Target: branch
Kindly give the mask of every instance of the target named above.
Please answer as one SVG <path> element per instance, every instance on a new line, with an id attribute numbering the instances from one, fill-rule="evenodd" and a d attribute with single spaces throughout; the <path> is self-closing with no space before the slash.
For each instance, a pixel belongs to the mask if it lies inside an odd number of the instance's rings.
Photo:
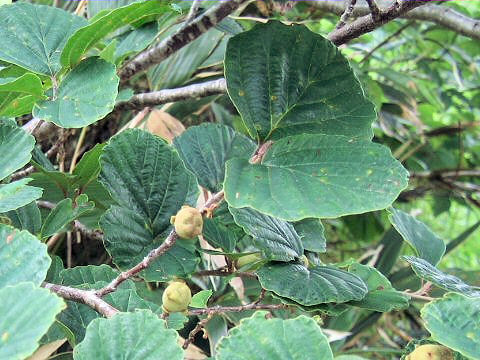
<path id="1" fill-rule="evenodd" d="M 172 248 L 175 244 L 178 236 L 173 228 L 164 242 L 158 247 L 149 252 L 142 261 L 130 269 L 121 273 L 105 287 L 95 292 L 96 296 L 101 297 L 116 290 L 118 286 L 126 280 L 148 267 L 152 262 Z M 216 205 L 223 200 L 224 196 L 223 190 L 215 194 L 204 206 L 200 211 L 204 214 L 212 207 Z"/>
<path id="2" fill-rule="evenodd" d="M 205 13 L 162 41 L 157 45 L 149 49 L 144 51 L 136 56 L 119 71 L 119 75 L 123 82 L 136 74 L 147 69 L 153 65 L 159 63 L 183 47 L 199 37 L 210 29 L 218 24 L 222 20 L 234 11 L 243 3 L 248 0 L 230 0 L 221 3 L 209 9 Z"/>
<path id="3" fill-rule="evenodd" d="M 377 19 L 375 19 L 370 15 L 366 15 L 361 17 L 341 28 L 333 30 L 328 36 L 328 39 L 332 41 L 336 46 L 343 44 L 364 34 L 372 31 L 390 21 L 400 16 L 417 7 L 427 4 L 431 0 L 419 0 L 415 1 L 407 0 L 399 1 L 395 1 L 390 7 L 381 10 Z"/>
<path id="4" fill-rule="evenodd" d="M 432 179 L 439 178 L 446 178 L 469 177 L 480 177 L 480 169 L 452 170 L 449 169 L 445 170 L 428 171 L 420 172 L 416 172 L 409 174 L 413 178 L 428 178 Z"/>
<path id="5" fill-rule="evenodd" d="M 366 0 L 370 10 L 372 18 L 375 21 L 379 21 L 381 17 L 381 12 L 376 3 L 375 0 Z"/>
<path id="6" fill-rule="evenodd" d="M 466 16 L 450 8 L 438 5 L 429 4 L 400 15 L 401 18 L 405 18 L 432 22 L 449 29 L 458 33 L 474 39 L 480 39 L 480 20 L 474 19 Z M 346 8 L 345 2 L 329 0 L 323 1 L 310 1 L 309 4 L 317 9 L 336 14 L 340 16 L 343 14 Z M 361 16 L 370 14 L 370 9 L 366 6 L 359 6 L 357 5 L 353 12 L 353 16 Z M 409 1 L 414 3 L 417 1 Z"/>
<path id="7" fill-rule="evenodd" d="M 133 96 L 128 100 L 120 102 L 116 105 L 116 110 L 138 109 L 142 109 L 146 107 L 151 107 L 171 102 L 179 101 L 191 98 L 205 97 L 212 95 L 222 94 L 226 92 L 226 80 L 222 78 L 216 80 L 208 81 L 203 83 L 195 84 L 173 89 L 167 89 L 146 93 L 137 94 Z"/>
<path id="8" fill-rule="evenodd" d="M 356 0 L 348 0 L 348 6 L 346 6 L 344 11 L 340 18 L 340 19 L 336 26 L 336 29 L 339 29 L 343 27 L 346 23 L 346 22 L 351 15 L 353 11 L 356 4 Z"/>
<path id="9" fill-rule="evenodd" d="M 94 309 L 99 313 L 103 315 L 108 318 L 114 315 L 120 311 L 118 310 L 106 302 L 96 295 L 94 291 L 90 290 L 85 290 L 59 285 L 48 283 L 43 283 L 42 286 L 43 287 L 50 290 L 65 299 L 70 300 L 84 304 L 89 306 Z"/>
<path id="10" fill-rule="evenodd" d="M 286 309 L 288 306 L 285 304 L 266 304 L 250 303 L 250 304 L 239 306 L 217 306 L 209 308 L 201 309 L 196 309 L 188 311 L 188 315 L 206 315 L 219 313 L 230 312 L 240 312 L 248 310 L 273 310 Z"/>
<path id="11" fill-rule="evenodd" d="M 192 276 L 200 277 L 205 276 L 231 276 L 231 275 L 235 277 L 246 277 L 256 279 L 257 277 L 254 273 L 246 272 L 235 272 L 229 271 L 225 269 L 215 269 L 213 270 L 202 270 L 192 274 Z"/>
<path id="12" fill-rule="evenodd" d="M 102 297 L 107 294 L 115 291 L 120 284 L 131 277 L 137 274 L 141 271 L 147 268 L 152 262 L 165 253 L 174 246 L 178 237 L 175 230 L 171 230 L 171 231 L 165 241 L 158 247 L 149 252 L 142 261 L 130 269 L 121 273 L 105 287 L 95 292 L 95 296 Z"/>

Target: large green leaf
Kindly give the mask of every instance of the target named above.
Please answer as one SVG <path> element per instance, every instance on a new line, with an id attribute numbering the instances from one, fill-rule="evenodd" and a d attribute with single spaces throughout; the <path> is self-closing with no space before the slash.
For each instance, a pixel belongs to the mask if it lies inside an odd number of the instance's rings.
<path id="1" fill-rule="evenodd" d="M 388 148 L 368 141 L 352 139 L 342 136 L 309 134 L 289 137 L 277 141 L 267 153 L 261 164 L 251 164 L 246 160 L 237 158 L 227 161 L 224 187 L 226 200 L 232 206 L 238 208 L 251 207 L 269 215 L 292 221 L 310 217 L 330 218 L 382 209 L 390 205 L 407 184 L 407 172 L 398 161 L 393 158 Z"/>
<path id="2" fill-rule="evenodd" d="M 9 285 L 14 285 L 21 282 L 31 282 L 39 286 L 45 278 L 52 259 L 48 256 L 46 245 L 40 242 L 37 238 L 26 231 L 20 231 L 9 226 L 0 224 L 0 288 Z"/>
<path id="3" fill-rule="evenodd" d="M 63 66 L 68 66 L 72 67 L 79 62 L 83 55 L 99 41 L 107 35 L 122 27 L 151 16 L 161 14 L 171 10 L 168 2 L 154 1 L 145 1 L 124 6 L 113 10 L 96 18 L 86 26 L 76 31 L 68 40 L 61 54 L 61 62 Z"/>
<path id="4" fill-rule="evenodd" d="M 412 268 L 417 275 L 424 280 L 428 281 L 441 288 L 445 289 L 445 290 L 462 294 L 466 296 L 475 297 L 480 297 L 480 288 L 475 286 L 470 286 L 456 276 L 450 275 L 443 272 L 438 269 L 425 260 L 411 256 L 403 256 L 403 259 L 407 261 L 412 267 Z"/>
<path id="5" fill-rule="evenodd" d="M 226 161 L 232 158 L 238 158 L 249 159 L 256 147 L 252 141 L 243 135 L 236 132 L 230 127 L 220 124 L 209 123 L 189 128 L 178 137 L 174 139 L 173 143 L 185 165 L 195 174 L 200 185 L 213 192 L 221 190 L 224 179 Z"/>
<path id="6" fill-rule="evenodd" d="M 54 76 L 60 69 L 60 54 L 68 38 L 79 28 L 87 23 L 85 19 L 52 6 L 35 5 L 24 2 L 18 2 L 12 5 L 0 7 L 0 17 L 2 21 L 0 25 L 0 59 L 20 66 L 36 73 Z"/>
<path id="7" fill-rule="evenodd" d="M 0 154 L 3 154 L 0 157 L 0 181 L 29 162 L 31 158 L 31 153 L 34 147 L 35 143 L 34 137 L 28 134 L 22 129 L 12 125 L 0 122 Z"/>
<path id="8" fill-rule="evenodd" d="M 275 359 L 292 360 L 312 359 L 333 360 L 333 355 L 327 339 L 316 322 L 311 318 L 303 316 L 292 319 L 285 320 L 277 318 L 265 319 L 266 312 L 255 312 L 252 317 L 242 320 L 239 326 L 232 329 L 227 337 L 222 338 L 217 347 L 216 360 L 242 360 L 246 359 L 253 360 Z"/>
<path id="9" fill-rule="evenodd" d="M 262 250 L 270 260 L 288 261 L 300 258 L 303 254 L 304 250 L 302 243 L 299 236 L 292 225 L 285 221 L 261 213 L 251 208 L 246 208 L 238 209 L 230 207 L 230 211 L 234 218 L 236 223 L 241 226 L 248 235 L 252 236 L 256 247 Z"/>
<path id="10" fill-rule="evenodd" d="M 0 115 L 7 116 L 20 116 L 31 112 L 34 102 L 43 97 L 43 88 L 41 80 L 37 75 L 30 73 L 26 73 L 17 78 L 12 78 L 0 79 Z"/>
<path id="11" fill-rule="evenodd" d="M 71 198 L 68 198 L 63 200 L 56 205 L 51 211 L 44 221 L 41 231 L 41 238 L 46 238 L 62 230 L 66 226 L 86 212 L 91 211 L 95 207 L 94 203 L 88 200 L 88 196 L 83 194 L 78 196 L 74 204 Z"/>
<path id="12" fill-rule="evenodd" d="M 229 40 L 225 57 L 225 74 L 229 95 L 240 113 L 251 138 L 262 140 L 303 133 L 317 133 L 339 135 L 369 140 L 373 137 L 371 125 L 376 116 L 373 104 L 366 98 L 358 81 L 344 56 L 325 38 L 312 32 L 302 25 L 284 25 L 277 21 L 271 21 L 265 24 L 258 24 L 251 30 L 235 36 Z"/>
<path id="13" fill-rule="evenodd" d="M 116 74 L 116 70 L 115 66 L 97 57 L 91 57 L 84 60 L 70 72 L 65 77 L 56 91 L 55 96 L 50 99 L 37 103 L 34 109 L 33 115 L 44 120 L 53 122 L 59 126 L 66 128 L 79 128 L 89 125 L 102 118 L 112 111 L 118 91 L 119 78 Z"/>
<path id="14" fill-rule="evenodd" d="M 297 232 L 301 239 L 304 249 L 309 251 L 316 252 L 326 252 L 326 239 L 324 235 L 324 228 L 322 223 L 319 219 L 311 218 L 307 218 L 293 224 L 295 231 Z"/>
<path id="15" fill-rule="evenodd" d="M 26 358 L 35 351 L 42 336 L 49 328 L 55 320 L 55 316 L 66 306 L 63 300 L 46 289 L 36 288 L 32 283 L 21 283 L 14 286 L 10 286 L 0 289 L 0 326 L 0 359 L 11 360 L 22 360 Z"/>
<path id="16" fill-rule="evenodd" d="M 194 205 L 198 193 L 197 184 L 192 174 L 186 169 L 174 149 L 161 139 L 147 132 L 135 129 L 123 132 L 112 138 L 105 148 L 100 159 L 101 167 L 101 180 L 118 205 L 112 206 L 102 218 L 100 224 L 104 232 L 104 243 L 115 264 L 124 269 L 135 265 L 151 250 L 159 246 L 166 236 L 170 228 L 170 218 L 185 204 Z M 192 271 L 198 262 L 194 250 L 178 244 L 154 262 L 143 274 L 153 281 L 164 280 L 167 275 L 183 276 Z"/>
<path id="17" fill-rule="evenodd" d="M 176 331 L 166 328 L 165 321 L 158 318 L 158 316 L 148 311 L 139 311 L 132 313 L 120 313 L 109 319 L 95 319 L 87 328 L 85 339 L 74 348 L 74 359 L 77 360 L 156 360 L 160 359 L 183 360 L 183 351 L 177 343 L 178 336 Z"/>
<path id="18" fill-rule="evenodd" d="M 355 300 L 360 300 L 364 298 L 368 290 L 366 284 L 357 276 L 332 266 L 316 266 L 309 268 L 302 265 L 291 263 L 270 263 L 257 270 L 257 274 L 262 287 L 273 292 L 277 295 L 291 299 L 302 305 L 308 306 L 333 302 L 340 303 Z"/>
<path id="19" fill-rule="evenodd" d="M 30 178 L 23 178 L 23 179 L 6 184 L 0 184 L 0 213 L 9 211 L 17 209 L 30 203 L 35 200 L 39 199 L 42 195 L 42 189 L 26 185 L 33 179 Z"/>
<path id="20" fill-rule="evenodd" d="M 389 280 L 375 268 L 368 266 L 355 263 L 349 266 L 349 272 L 350 272 L 360 277 L 366 284 L 368 288 L 368 293 L 362 300 L 349 302 L 349 304 L 374 311 L 382 312 L 386 312 L 403 309 L 409 307 L 409 297 L 394 289 Z"/>
<path id="21" fill-rule="evenodd" d="M 421 316 L 428 331 L 431 333 L 432 339 L 454 350 L 459 352 L 463 355 L 473 359 L 480 359 L 480 298 L 470 298 L 459 294 L 449 293 L 442 298 L 434 301 L 424 306 L 421 311 Z"/>
<path id="22" fill-rule="evenodd" d="M 414 249 L 418 256 L 435 266 L 440 260 L 444 254 L 446 247 L 444 241 L 435 234 L 423 223 L 416 219 L 412 216 L 400 210 L 391 207 L 388 211 L 390 212 L 389 219 L 391 223 L 409 245 Z"/>
<path id="23" fill-rule="evenodd" d="M 18 229 L 22 230 L 26 230 L 33 234 L 37 234 L 40 230 L 41 226 L 41 215 L 38 206 L 34 200 L 32 202 L 20 208 L 10 211 L 4 214 L 12 221 L 12 226 Z"/>

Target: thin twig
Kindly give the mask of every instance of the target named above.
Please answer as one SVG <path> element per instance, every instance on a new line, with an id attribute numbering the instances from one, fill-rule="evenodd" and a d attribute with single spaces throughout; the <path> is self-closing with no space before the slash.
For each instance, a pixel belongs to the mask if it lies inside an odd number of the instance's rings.
<path id="1" fill-rule="evenodd" d="M 25 169 L 12 174 L 11 179 L 13 181 L 27 176 L 36 171 L 34 166 L 29 166 L 29 167 Z M 45 154 L 47 158 L 49 158 L 56 154 L 58 150 L 59 146 L 59 143 L 55 143 Z"/>
<path id="2" fill-rule="evenodd" d="M 114 292 L 121 283 L 137 274 L 148 267 L 152 262 L 172 248 L 175 244 L 178 237 L 175 230 L 171 230 L 165 241 L 158 247 L 154 249 L 147 254 L 142 261 L 130 269 L 121 273 L 113 280 L 107 285 L 101 289 L 97 290 L 95 293 L 97 296 L 102 297 L 107 294 Z"/>
<path id="3" fill-rule="evenodd" d="M 354 9 L 356 2 L 356 0 L 349 0 L 344 12 L 343 13 L 341 16 L 339 21 L 336 26 L 336 29 L 339 29 L 343 27 L 346 23 L 348 19 L 351 15 Z"/>
<path id="4" fill-rule="evenodd" d="M 355 39 L 364 34 L 372 31 L 390 21 L 405 14 L 411 10 L 429 3 L 431 0 L 419 0 L 415 1 L 403 1 L 399 3 L 395 3 L 386 9 L 382 11 L 380 19 L 374 20 L 370 14 L 363 16 L 344 26 L 338 29 L 333 30 L 332 32 L 328 34 L 328 39 L 338 46 L 339 45 L 344 44 L 353 39 Z"/>
<path id="5" fill-rule="evenodd" d="M 397 31 L 390 35 L 369 51 L 359 63 L 360 64 L 361 64 L 371 57 L 372 54 L 377 50 L 389 42 L 394 38 L 399 35 L 406 29 L 413 24 L 413 21 L 409 21 L 397 30 Z"/>
<path id="6" fill-rule="evenodd" d="M 88 130 L 88 126 L 84 127 L 83 127 L 79 136 L 72 158 L 69 170 L 71 174 L 75 168 L 77 160 L 80 155 L 80 152 L 82 147 Z"/>
<path id="7" fill-rule="evenodd" d="M 194 309 L 188 311 L 188 315 L 204 315 L 220 313 L 231 312 L 240 312 L 250 310 L 273 310 L 286 309 L 288 306 L 285 304 L 264 304 L 250 303 L 250 304 L 239 306 L 217 306 L 209 308 L 201 309 Z"/>
<path id="8" fill-rule="evenodd" d="M 173 228 L 164 242 L 158 247 L 149 252 L 145 258 L 139 263 L 130 269 L 121 273 L 105 287 L 95 292 L 97 296 L 101 297 L 116 290 L 118 286 L 126 280 L 148 267 L 152 262 L 172 248 L 175 244 L 178 236 Z M 224 197 L 222 190 L 220 192 L 211 197 L 211 198 L 200 211 L 205 214 L 208 209 L 222 201 Z"/>
<path id="9" fill-rule="evenodd" d="M 374 0 L 366 0 L 367 3 L 371 12 L 372 17 L 374 21 L 379 21 L 381 17 L 381 11 Z"/>
<path id="10" fill-rule="evenodd" d="M 234 272 L 226 270 L 220 269 L 217 269 L 213 270 L 202 270 L 192 274 L 192 276 L 200 277 L 207 276 L 217 276 L 224 277 L 228 276 L 241 277 L 246 277 L 256 279 L 257 277 L 254 273 L 244 272 Z"/>
<path id="11" fill-rule="evenodd" d="M 214 314 L 210 313 L 206 318 L 198 322 L 194 329 L 190 332 L 188 337 L 185 341 L 182 347 L 183 349 L 187 349 L 189 345 L 193 342 L 197 333 L 204 329 L 204 328 L 208 322 L 212 318 Z"/>
<path id="12" fill-rule="evenodd" d="M 99 313 L 103 315 L 108 318 L 114 315 L 120 311 L 118 310 L 106 302 L 96 295 L 94 291 L 90 290 L 85 290 L 73 288 L 65 286 L 48 283 L 43 283 L 42 286 L 43 287 L 50 290 L 65 299 L 70 300 L 84 304 L 89 306 L 94 309 Z"/>
<path id="13" fill-rule="evenodd" d="M 200 4 L 200 2 L 199 0 L 195 0 L 193 1 L 188 14 L 185 20 L 185 26 L 189 24 L 195 17 L 197 15 Z"/>
<path id="14" fill-rule="evenodd" d="M 194 20 L 190 23 L 162 41 L 157 45 L 147 50 L 142 52 L 136 56 L 119 71 L 119 75 L 122 81 L 126 81 L 134 75 L 151 67 L 152 65 L 157 64 L 202 35 L 210 29 L 218 24 L 222 20 L 233 12 L 243 3 L 248 0 L 229 0 L 212 7 L 199 17 Z"/>

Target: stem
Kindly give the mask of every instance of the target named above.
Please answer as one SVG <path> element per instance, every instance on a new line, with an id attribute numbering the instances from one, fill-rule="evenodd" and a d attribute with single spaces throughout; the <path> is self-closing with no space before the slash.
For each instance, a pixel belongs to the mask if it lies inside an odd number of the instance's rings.
<path id="1" fill-rule="evenodd" d="M 43 283 L 42 286 L 43 287 L 50 290 L 65 299 L 70 300 L 84 304 L 89 306 L 94 309 L 99 313 L 103 315 L 108 318 L 114 315 L 120 311 L 118 310 L 106 302 L 96 295 L 94 291 L 90 290 L 85 290 L 73 288 L 65 286 L 48 283 Z"/>
<path id="2" fill-rule="evenodd" d="M 288 306 L 284 304 L 264 304 L 250 303 L 250 304 L 239 306 L 217 306 L 209 308 L 201 309 L 196 309 L 188 311 L 188 315 L 206 315 L 219 313 L 230 312 L 240 312 L 248 310 L 273 310 L 286 309 Z"/>
<path id="3" fill-rule="evenodd" d="M 77 160 L 80 154 L 81 146 L 82 148 L 88 129 L 88 127 L 87 127 L 82 128 L 82 129 L 77 142 L 71 162 L 69 171 L 71 175 L 72 173 L 75 168 Z"/>

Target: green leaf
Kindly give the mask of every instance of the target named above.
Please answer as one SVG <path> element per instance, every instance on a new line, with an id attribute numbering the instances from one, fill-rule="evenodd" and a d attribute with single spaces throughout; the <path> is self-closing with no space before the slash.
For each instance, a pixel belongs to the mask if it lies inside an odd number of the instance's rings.
<path id="1" fill-rule="evenodd" d="M 167 2 L 153 1 L 144 1 L 120 7 L 98 17 L 92 22 L 78 30 L 70 37 L 61 54 L 61 62 L 63 66 L 68 66 L 72 67 L 79 62 L 83 55 L 99 41 L 107 35 L 122 27 L 151 16 L 161 14 L 171 10 Z"/>
<path id="2" fill-rule="evenodd" d="M 270 263 L 257 270 L 257 274 L 262 287 L 273 292 L 277 295 L 291 299 L 302 305 L 309 306 L 333 302 L 340 303 L 355 300 L 360 300 L 364 298 L 368 290 L 366 284 L 357 276 L 332 266 L 315 266 L 311 268 L 307 268 L 302 265 L 290 263 Z"/>
<path id="3" fill-rule="evenodd" d="M 375 268 L 368 266 L 355 263 L 350 265 L 348 270 L 362 279 L 365 283 L 367 285 L 368 291 L 367 295 L 360 301 L 352 301 L 349 304 L 374 311 L 382 312 L 386 312 L 403 309 L 409 307 L 409 297 L 394 289 L 389 280 Z"/>
<path id="4" fill-rule="evenodd" d="M 22 129 L 15 126 L 4 123 L 0 123 L 0 154 L 3 154 L 0 158 L 0 181 L 15 171 L 21 168 L 31 160 L 31 153 L 34 147 L 35 143 L 34 137 L 28 134 Z"/>
<path id="5" fill-rule="evenodd" d="M 40 102 L 35 106 L 33 115 L 46 121 L 50 121 L 61 127 L 68 128 L 80 128 L 91 124 L 102 118 L 112 111 L 118 91 L 119 78 L 116 74 L 116 69 L 114 65 L 96 57 L 91 57 L 84 60 L 70 72 L 66 76 L 61 83 L 54 98 Z"/>
<path id="6" fill-rule="evenodd" d="M 146 48 L 149 44 L 153 42 L 159 31 L 157 22 L 151 22 L 137 29 L 133 29 L 133 30 L 127 33 L 123 34 L 117 38 L 118 42 L 116 48 L 114 56 L 116 62 L 119 62 L 129 55 L 134 54 Z"/>
<path id="7" fill-rule="evenodd" d="M 22 230 L 26 230 L 33 234 L 37 234 L 40 230 L 41 226 L 41 216 L 40 211 L 35 201 L 34 201 L 26 205 L 17 209 L 10 211 L 5 214 L 12 222 L 13 227 Z"/>
<path id="8" fill-rule="evenodd" d="M 400 210 L 393 208 L 389 208 L 388 211 L 390 212 L 389 219 L 392 224 L 404 239 L 414 250 L 418 256 L 435 266 L 440 260 L 444 254 L 446 247 L 444 241 L 435 234 L 423 223 L 416 219 L 412 216 Z"/>
<path id="9" fill-rule="evenodd" d="M 425 281 L 428 281 L 439 287 L 448 291 L 459 293 L 466 296 L 473 297 L 480 297 L 480 288 L 478 287 L 468 285 L 456 276 L 450 275 L 443 272 L 438 269 L 425 260 L 411 256 L 404 256 L 401 257 L 409 263 L 416 274 Z"/>
<path id="10" fill-rule="evenodd" d="M 475 359 L 480 358 L 480 298 L 469 298 L 459 294 L 449 293 L 442 298 L 431 302 L 425 305 L 421 311 L 421 316 L 424 321 L 425 327 L 431 334 L 432 339 L 470 358 Z"/>
<path id="11" fill-rule="evenodd" d="M 311 359 L 333 360 L 333 355 L 326 337 L 313 319 L 303 316 L 292 319 L 285 320 L 277 318 L 265 319 L 266 312 L 255 312 L 252 317 L 242 320 L 239 326 L 232 329 L 227 337 L 222 338 L 217 347 L 216 360 L 240 360 L 247 359 L 251 360 L 276 359 L 294 360 Z"/>
<path id="12" fill-rule="evenodd" d="M 42 195 L 42 189 L 26 185 L 28 183 L 33 179 L 30 178 L 26 178 L 7 184 L 0 184 L 0 213 L 6 212 L 17 209 L 30 203 L 35 200 L 39 199 Z"/>
<path id="13" fill-rule="evenodd" d="M 203 231 L 202 235 L 205 240 L 211 245 L 216 248 L 220 248 L 227 252 L 233 252 L 238 239 L 234 231 L 233 231 L 216 219 L 204 218 L 203 223 Z"/>
<path id="14" fill-rule="evenodd" d="M 215 124 L 211 123 L 191 127 L 174 139 L 173 143 L 183 161 L 188 169 L 192 171 L 196 176 L 200 185 L 212 192 L 217 192 L 221 190 L 225 174 L 225 164 L 228 159 L 237 158 L 249 159 L 255 150 L 256 146 L 252 141 L 243 135 L 235 132 L 232 128 L 221 124 Z"/>
<path id="15" fill-rule="evenodd" d="M 88 197 L 84 193 L 76 199 L 75 205 L 70 198 L 65 199 L 58 203 L 51 211 L 45 220 L 42 227 L 41 234 L 41 238 L 47 238 L 60 231 L 66 226 L 86 212 L 93 210 L 95 203 L 88 201 Z"/>
<path id="16" fill-rule="evenodd" d="M 54 76 L 60 69 L 60 54 L 67 40 L 77 29 L 86 24 L 86 19 L 52 6 L 35 5 L 23 2 L 19 2 L 9 6 L 1 6 L 0 11 L 0 17 L 2 21 L 0 25 L 0 32 L 2 36 L 0 40 L 0 59 L 40 74 Z"/>
<path id="17" fill-rule="evenodd" d="M 48 256 L 46 245 L 42 243 L 35 237 L 25 230 L 21 231 L 6 225 L 0 224 L 0 288 L 10 285 L 14 285 L 21 282 L 31 282 L 39 286 L 45 278 L 52 259 Z"/>
<path id="18" fill-rule="evenodd" d="M 39 77 L 31 73 L 26 73 L 18 78 L 12 78 L 0 79 L 0 115 L 7 116 L 20 116 L 31 112 L 34 102 L 43 97 L 43 90 L 42 83 Z"/>
<path id="19" fill-rule="evenodd" d="M 349 137 L 370 140 L 372 136 L 371 124 L 376 118 L 374 106 L 366 97 L 346 58 L 339 52 L 335 46 L 323 37 L 312 32 L 303 25 L 284 25 L 277 21 L 270 21 L 265 24 L 258 24 L 251 30 L 235 36 L 229 40 L 225 57 L 225 74 L 229 95 L 237 108 L 251 137 L 260 141 L 271 138 L 276 139 L 286 136 L 304 133 L 317 133 L 333 135 L 344 135 Z"/>
<path id="20" fill-rule="evenodd" d="M 104 243 L 115 264 L 122 269 L 130 268 L 138 263 L 147 253 L 161 244 L 171 228 L 170 217 L 176 214 L 183 204 L 195 205 L 198 192 L 196 181 L 191 173 L 185 169 L 182 162 L 175 151 L 163 140 L 145 131 L 133 129 L 123 132 L 112 138 L 103 151 L 100 161 L 102 169 L 100 179 L 118 205 L 112 206 L 102 218 L 100 224 L 104 232 Z M 198 261 L 194 249 L 177 243 L 173 248 L 159 258 L 142 274 L 152 281 L 162 281 L 171 276 L 183 276 L 193 271 Z"/>
<path id="21" fill-rule="evenodd" d="M 93 149 L 86 152 L 76 166 L 73 172 L 73 175 L 77 176 L 75 183 L 79 186 L 84 188 L 94 180 L 97 179 L 100 172 L 100 166 L 99 159 L 105 145 L 106 144 L 96 144 Z"/>
<path id="22" fill-rule="evenodd" d="M 290 221 L 295 221 L 310 217 L 321 218 L 330 218 L 382 209 L 390 205 L 407 184 L 407 172 L 398 161 L 392 157 L 389 149 L 381 145 L 362 140 L 356 140 L 341 136 L 311 134 L 288 137 L 275 142 L 264 158 L 261 164 L 251 164 L 247 160 L 235 158 L 227 162 L 224 187 L 226 201 L 234 208 L 251 207 L 263 213 Z"/>
<path id="23" fill-rule="evenodd" d="M 304 248 L 306 250 L 314 252 L 326 252 L 326 239 L 324 235 L 324 227 L 322 223 L 319 219 L 311 218 L 307 218 L 297 222 L 293 223 L 294 228 L 300 237 Z"/>
<path id="24" fill-rule="evenodd" d="M 138 311 L 133 313 L 119 313 L 109 319 L 95 319 L 87 328 L 85 339 L 74 348 L 74 360 L 89 360 L 93 359 L 100 360 L 122 359 L 129 360 L 155 360 L 160 359 L 183 360 L 183 351 L 177 343 L 178 336 L 175 330 L 165 328 L 165 321 L 158 318 L 158 316 L 148 311 Z"/>
<path id="25" fill-rule="evenodd" d="M 293 260 L 302 256 L 304 252 L 303 246 L 299 236 L 292 225 L 285 221 L 261 213 L 251 208 L 246 208 L 238 209 L 230 207 L 229 209 L 237 224 L 242 227 L 247 234 L 253 237 L 255 246 L 264 251 L 265 255 L 271 260 L 286 261 Z"/>
<path id="26" fill-rule="evenodd" d="M 213 293 L 213 291 L 211 290 L 203 290 L 193 295 L 193 296 L 189 305 L 189 307 L 200 308 L 206 308 L 209 299 Z"/>
<path id="27" fill-rule="evenodd" d="M 23 360 L 35 351 L 42 336 L 49 328 L 55 320 L 55 316 L 65 307 L 64 301 L 46 289 L 36 288 L 32 283 L 21 283 L 14 286 L 10 286 L 0 289 L 0 326 L 0 358 L 11 360 Z"/>

